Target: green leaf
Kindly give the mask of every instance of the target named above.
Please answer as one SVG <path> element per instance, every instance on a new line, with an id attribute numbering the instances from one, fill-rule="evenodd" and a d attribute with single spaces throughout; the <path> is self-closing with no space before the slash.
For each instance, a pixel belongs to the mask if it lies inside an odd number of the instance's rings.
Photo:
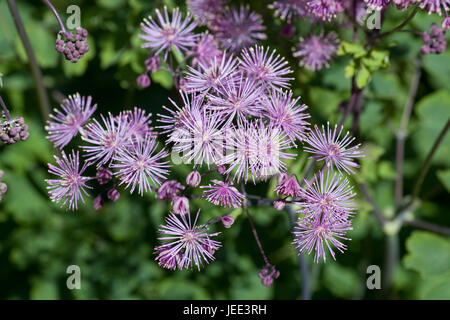
<path id="1" fill-rule="evenodd" d="M 423 277 L 428 277 L 433 276 L 447 272 L 450 268 L 450 241 L 447 239 L 430 232 L 420 231 L 416 231 L 406 240 L 406 246 L 408 253 L 403 260 L 405 266 L 418 272 Z"/>
<path id="2" fill-rule="evenodd" d="M 173 79 L 171 75 L 168 71 L 163 70 L 159 70 L 157 71 L 152 73 L 151 76 L 152 80 L 157 83 L 158 83 L 163 87 L 166 89 L 170 90 L 173 86 Z"/>
<path id="3" fill-rule="evenodd" d="M 328 263 L 325 265 L 323 278 L 324 284 L 327 288 L 329 290 L 335 295 L 342 298 L 352 298 L 356 291 L 358 287 L 359 280 L 354 269 L 349 268 L 342 266 L 335 262 L 331 263 Z"/>
<path id="4" fill-rule="evenodd" d="M 356 82 L 359 89 L 360 87 L 360 89 L 366 86 L 370 79 L 371 75 L 371 73 L 369 69 L 364 66 L 362 66 L 362 67 L 358 74 L 356 78 Z"/>
<path id="5" fill-rule="evenodd" d="M 450 193 L 450 169 L 445 169 L 447 170 L 441 170 L 437 172 L 437 175 L 442 184 L 443 184 L 449 193 Z"/>

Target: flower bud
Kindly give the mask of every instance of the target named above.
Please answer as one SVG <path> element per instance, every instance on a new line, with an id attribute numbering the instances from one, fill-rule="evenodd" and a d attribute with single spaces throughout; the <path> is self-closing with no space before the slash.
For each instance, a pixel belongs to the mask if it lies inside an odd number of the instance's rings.
<path id="1" fill-rule="evenodd" d="M 97 196 L 93 201 L 93 207 L 95 211 L 100 210 L 103 206 L 104 202 L 101 196 L 102 195 Z"/>
<path id="2" fill-rule="evenodd" d="M 286 204 L 285 200 L 283 199 L 278 199 L 274 201 L 273 205 L 276 210 L 280 211 L 284 209 Z"/>
<path id="3" fill-rule="evenodd" d="M 291 24 L 285 24 L 282 29 L 280 35 L 286 38 L 292 38 L 294 35 L 296 30 L 294 26 Z"/>
<path id="4" fill-rule="evenodd" d="M 172 203 L 172 209 L 173 213 L 178 214 L 184 214 L 188 213 L 189 209 L 189 199 L 183 196 L 177 196 L 173 198 Z"/>
<path id="5" fill-rule="evenodd" d="M 142 88 L 146 88 L 150 86 L 151 82 L 151 81 L 148 75 L 146 74 L 141 74 L 137 79 L 137 85 Z"/>
<path id="6" fill-rule="evenodd" d="M 112 177 L 112 172 L 109 170 L 103 167 L 101 167 L 97 169 L 96 179 L 100 185 L 106 184 Z"/>
<path id="7" fill-rule="evenodd" d="M 224 165 L 221 165 L 217 166 L 217 172 L 220 174 L 224 174 L 226 171 L 226 167 Z"/>
<path id="8" fill-rule="evenodd" d="M 233 218 L 230 216 L 226 215 L 221 217 L 221 221 L 225 228 L 230 228 L 234 222 L 234 218 Z"/>
<path id="9" fill-rule="evenodd" d="M 120 198 L 120 194 L 118 190 L 114 188 L 110 188 L 112 189 L 108 190 L 107 195 L 108 199 L 109 199 L 115 202 L 116 201 Z"/>
<path id="10" fill-rule="evenodd" d="M 195 170 L 188 174 L 188 175 L 186 178 L 186 182 L 189 186 L 194 187 L 200 186 L 199 185 L 201 181 L 201 176 L 199 172 Z"/>

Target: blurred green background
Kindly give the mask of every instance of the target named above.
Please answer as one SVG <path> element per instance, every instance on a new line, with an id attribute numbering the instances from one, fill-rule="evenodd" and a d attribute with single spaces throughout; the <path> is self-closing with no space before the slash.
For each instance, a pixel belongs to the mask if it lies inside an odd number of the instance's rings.
<path id="1" fill-rule="evenodd" d="M 107 204 L 101 211 L 93 211 L 91 198 L 76 212 L 66 211 L 48 200 L 44 179 L 49 177 L 46 164 L 53 161 L 53 148 L 46 139 L 33 80 L 25 54 L 5 1 L 0 1 L 0 64 L 4 85 L 0 92 L 14 116 L 24 116 L 32 134 L 28 140 L 11 146 L 0 146 L 0 166 L 9 189 L 0 205 L 0 299 L 296 299 L 300 297 L 300 277 L 296 252 L 293 246 L 288 214 L 269 207 L 251 208 L 262 242 L 270 260 L 282 273 L 272 287 L 263 287 L 257 275 L 263 264 L 246 217 L 236 210 L 237 220 L 231 229 L 224 230 L 218 238 L 224 245 L 216 254 L 216 260 L 201 271 L 167 271 L 156 265 L 152 251 L 157 242 L 157 229 L 170 209 L 166 202 L 155 200 L 154 194 L 129 196 L 124 190 L 119 201 Z M 157 7 L 178 5 L 185 9 L 184 1 L 109 0 L 83 1 L 54 0 L 54 5 L 65 19 L 65 9 L 72 4 L 80 5 L 82 26 L 89 30 L 90 52 L 76 64 L 65 61 L 55 50 L 54 44 L 58 26 L 50 10 L 40 1 L 16 1 L 43 74 L 53 108 L 57 107 L 62 97 L 78 92 L 83 95 L 91 95 L 98 106 L 96 114 L 140 107 L 156 115 L 175 93 L 170 77 L 163 70 L 152 75 L 152 85 L 144 90 L 136 88 L 136 77 L 144 71 L 144 61 L 149 51 L 140 48 L 139 22 Z M 371 212 L 371 206 L 358 194 L 358 213 L 355 217 L 346 254 L 337 254 L 337 260 L 316 264 L 307 256 L 313 299 L 376 299 L 383 298 L 406 299 L 450 299 L 450 243 L 447 237 L 405 226 L 398 232 L 399 256 L 395 268 L 391 292 L 366 289 L 367 265 L 380 265 L 383 277 L 386 236 Z M 361 128 L 361 138 L 365 155 L 357 179 L 366 183 L 377 204 L 388 218 L 394 212 L 395 140 L 392 130 L 398 127 L 414 67 L 413 63 L 422 43 L 421 38 L 409 33 L 399 33 L 383 41 L 383 48 L 389 50 L 390 67 L 374 73 L 365 91 Z M 312 123 L 337 123 L 343 114 L 338 105 L 350 97 L 350 80 L 343 74 L 350 57 L 337 57 L 329 69 L 313 73 L 298 67 L 290 51 L 300 36 L 321 30 L 305 22 L 298 22 L 296 38 L 286 39 L 279 36 L 282 24 L 267 8 L 268 1 L 252 0 L 247 2 L 264 17 L 268 38 L 264 43 L 278 49 L 290 62 L 297 78 L 292 83 L 293 90 L 309 107 Z M 405 176 L 405 192 L 410 192 L 411 185 L 433 142 L 450 115 L 450 52 L 424 57 L 423 72 L 406 143 Z M 411 214 L 423 220 L 450 227 L 448 196 L 450 185 L 450 144 L 447 136 L 435 157 L 421 193 L 421 205 Z M 68 290 L 66 268 L 74 264 L 81 267 L 81 290 Z M 440 17 L 420 13 L 409 25 L 410 29 L 427 30 L 432 22 L 440 23 Z M 227 211 L 208 205 L 205 201 L 193 200 L 190 209 L 202 208 L 201 221 Z M 404 19 L 406 14 L 390 8 L 382 27 L 387 31 Z M 291 165 L 291 172 L 299 174 L 307 156 L 299 148 L 299 156 Z M 175 166 L 171 177 L 183 181 L 190 168 L 185 166 Z M 271 196 L 272 181 L 249 189 L 256 193 Z M 351 41 L 351 29 L 338 28 L 341 39 Z M 346 127 L 351 129 L 351 119 L 347 119 Z"/>

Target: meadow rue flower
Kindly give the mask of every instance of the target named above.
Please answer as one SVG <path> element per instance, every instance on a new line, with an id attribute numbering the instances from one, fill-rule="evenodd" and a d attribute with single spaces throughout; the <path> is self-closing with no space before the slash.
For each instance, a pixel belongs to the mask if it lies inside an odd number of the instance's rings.
<path id="1" fill-rule="evenodd" d="M 268 96 L 265 113 L 264 114 L 269 120 L 271 125 L 282 130 L 295 145 L 295 139 L 302 141 L 305 139 L 308 128 L 308 124 L 305 120 L 311 117 L 308 113 L 304 112 L 308 107 L 304 104 L 299 104 L 300 97 L 293 98 L 293 94 L 290 90 L 289 92 L 272 92 L 272 94 Z"/>
<path id="2" fill-rule="evenodd" d="M 91 145 L 81 147 L 86 153 L 87 161 L 90 163 L 97 163 L 97 168 L 104 164 L 109 165 L 117 151 L 130 144 L 132 133 L 129 129 L 128 122 L 121 116 L 115 117 L 109 112 L 107 117 L 101 116 L 103 124 L 101 124 L 95 119 L 85 127 L 85 131 L 81 138 L 86 142 L 90 143 Z"/>
<path id="3" fill-rule="evenodd" d="M 362 157 L 361 153 L 358 149 L 360 145 L 349 147 L 355 138 L 351 137 L 348 131 L 341 139 L 341 134 L 344 126 L 339 127 L 335 125 L 334 129 L 331 129 L 329 123 L 327 123 L 327 131 L 323 125 L 321 132 L 316 124 L 306 140 L 309 145 L 304 147 L 304 150 L 309 153 L 314 154 L 309 158 L 313 158 L 319 161 L 324 160 L 328 167 L 334 166 L 339 171 L 343 170 L 347 173 L 353 173 L 353 168 L 357 168 L 360 166 L 352 159 Z"/>
<path id="4" fill-rule="evenodd" d="M 194 16 L 197 20 L 200 25 L 206 24 L 214 19 L 218 15 L 222 14 L 224 10 L 226 3 L 230 0 L 187 0 L 187 5 L 189 10 Z"/>
<path id="5" fill-rule="evenodd" d="M 51 200 L 57 202 L 62 202 L 61 206 L 65 206 L 68 202 L 69 209 L 73 210 L 77 209 L 78 201 L 79 199 L 84 203 L 83 195 L 88 195 L 86 189 L 91 189 L 92 187 L 86 185 L 86 182 L 93 178 L 82 176 L 87 166 L 86 162 L 80 169 L 79 156 L 79 152 L 72 151 L 72 153 L 67 156 L 63 150 L 61 158 L 54 156 L 56 161 L 57 166 L 48 163 L 49 168 L 48 172 L 58 177 L 58 179 L 45 179 L 48 185 L 47 187 Z"/>
<path id="6" fill-rule="evenodd" d="M 441 25 L 442 29 L 446 31 L 446 30 L 450 30 L 450 17 L 448 16 L 446 17 L 445 17 L 442 21 Z"/>
<path id="7" fill-rule="evenodd" d="M 445 14 L 447 12 L 448 12 L 450 8 L 450 0 L 421 0 L 419 6 L 420 4 L 420 7 L 428 11 L 428 13 L 436 13 L 440 15 L 441 15 L 443 10 Z"/>
<path id="8" fill-rule="evenodd" d="M 192 62 L 192 66 L 196 66 L 200 63 L 205 67 L 211 66 L 210 65 L 216 57 L 219 61 L 222 57 L 222 52 L 219 48 L 218 44 L 212 35 L 206 32 L 200 35 L 197 39 L 195 46 L 187 53 L 193 57 Z"/>
<path id="9" fill-rule="evenodd" d="M 229 81 L 230 76 L 234 74 L 237 68 L 237 59 L 232 55 L 227 56 L 226 56 L 225 52 L 219 60 L 216 56 L 206 66 L 199 62 L 199 69 L 196 69 L 190 66 L 187 66 L 188 71 L 185 78 L 187 82 L 186 85 L 186 89 L 189 93 L 196 92 L 205 93 L 212 89 L 217 90 L 225 81 Z"/>
<path id="10" fill-rule="evenodd" d="M 139 75 L 136 80 L 138 86 L 142 88 L 146 88 L 150 86 L 151 82 L 150 78 L 146 73 Z"/>
<path id="11" fill-rule="evenodd" d="M 283 20 L 292 21 L 307 14 L 307 1 L 303 0 L 279 0 L 272 3 L 268 5 L 268 8 L 274 10 L 274 16 L 279 17 Z"/>
<path id="12" fill-rule="evenodd" d="M 199 209 L 193 222 L 190 213 L 180 215 L 170 214 L 166 219 L 166 225 L 161 225 L 158 231 L 160 235 L 159 239 L 164 243 L 154 252 L 157 254 L 156 260 L 162 266 L 169 269 L 191 269 L 195 266 L 199 270 L 205 264 L 215 259 L 211 251 L 215 251 L 221 247 L 221 243 L 211 239 L 219 234 L 219 232 L 213 233 L 209 233 L 206 225 L 197 225 L 198 218 L 200 211 Z"/>
<path id="13" fill-rule="evenodd" d="M 234 222 L 234 218 L 228 215 L 224 215 L 226 216 L 221 216 L 220 218 L 222 223 L 225 228 L 230 228 L 233 224 Z"/>
<path id="14" fill-rule="evenodd" d="M 280 177 L 278 185 L 276 186 L 274 191 L 276 191 L 278 195 L 283 195 L 292 197 L 296 197 L 300 195 L 301 188 L 295 176 L 290 176 L 286 173 L 282 173 Z"/>
<path id="15" fill-rule="evenodd" d="M 88 32 L 85 28 L 77 27 L 74 34 L 70 31 L 60 31 L 57 38 L 55 47 L 57 51 L 65 56 L 65 59 L 73 63 L 75 63 L 85 55 L 89 50 L 89 46 L 87 40 Z"/>
<path id="16" fill-rule="evenodd" d="M 86 97 L 82 96 L 78 93 L 70 96 L 62 102 L 61 109 L 54 109 L 54 113 L 49 116 L 50 117 L 45 128 L 48 133 L 47 139 L 53 142 L 55 146 L 60 149 L 64 147 L 79 133 L 83 134 L 85 124 L 89 122 L 93 114 L 97 108 L 97 104 L 92 104 L 92 100 L 91 96 Z"/>
<path id="17" fill-rule="evenodd" d="M 281 88 L 289 88 L 289 81 L 293 79 L 286 76 L 293 72 L 288 65 L 288 63 L 285 58 L 276 53 L 276 49 L 271 51 L 269 47 L 265 48 L 262 46 L 256 46 L 249 49 L 244 49 L 239 60 L 240 64 L 240 68 L 249 78 L 253 79 L 265 89 L 271 88 L 277 90 Z"/>
<path id="18" fill-rule="evenodd" d="M 331 21 L 336 15 L 344 10 L 341 0 L 311 0 L 307 2 L 309 12 L 315 16 L 315 17 L 319 18 L 324 21 Z"/>
<path id="19" fill-rule="evenodd" d="M 364 0 L 370 8 L 378 10 L 380 10 L 387 6 L 391 1 L 392 0 Z"/>
<path id="20" fill-rule="evenodd" d="M 156 151 L 157 143 L 155 139 L 147 136 L 143 141 L 138 140 L 128 147 L 119 149 L 115 155 L 114 158 L 115 163 L 110 166 L 118 171 L 114 174 L 120 178 L 120 185 L 125 184 L 127 189 L 131 187 L 130 192 L 131 194 L 135 189 L 136 185 L 138 185 L 138 193 L 141 195 L 151 189 L 150 182 L 158 186 L 165 178 L 169 174 L 167 169 L 169 166 L 167 161 L 161 161 L 169 155 L 166 150 Z"/>
<path id="21" fill-rule="evenodd" d="M 331 215 L 322 213 L 315 215 L 309 215 L 297 221 L 295 229 L 293 233 L 295 238 L 294 243 L 298 249 L 299 254 L 305 252 L 309 255 L 314 249 L 314 262 L 318 262 L 322 256 L 324 263 L 326 260 L 326 251 L 327 249 L 335 260 L 335 255 L 333 245 L 339 252 L 343 253 L 347 246 L 340 241 L 345 240 L 350 240 L 345 235 L 347 231 L 351 230 L 350 221 Z"/>
<path id="22" fill-rule="evenodd" d="M 221 157 L 223 152 L 222 137 L 222 133 L 220 129 L 222 121 L 218 114 L 204 109 L 202 110 L 192 110 L 189 119 L 183 121 L 185 128 L 178 129 L 179 132 L 176 135 L 176 139 L 170 139 L 174 143 L 173 150 L 179 153 L 182 159 L 188 162 L 194 161 L 195 164 L 201 164 L 205 163 L 208 167 L 212 164 L 217 163 Z"/>
<path id="23" fill-rule="evenodd" d="M 212 29 L 216 37 L 224 48 L 232 52 L 238 52 L 244 48 L 248 48 L 256 43 L 260 40 L 264 40 L 267 38 L 261 15 L 249 10 L 251 9 L 247 6 L 241 5 L 239 9 L 233 7 L 227 10 L 213 22 Z"/>
<path id="24" fill-rule="evenodd" d="M 189 212 L 189 201 L 187 197 L 183 196 L 176 196 L 172 199 L 171 204 L 172 202 L 172 212 L 176 214 L 185 214 Z"/>
<path id="25" fill-rule="evenodd" d="M 356 207 L 352 199 L 356 195 L 353 192 L 348 180 L 342 177 L 335 172 L 334 173 L 330 170 L 326 170 L 326 175 L 323 170 L 318 174 L 316 175 L 311 183 L 305 179 L 305 188 L 301 190 L 300 200 L 297 204 L 301 206 L 302 208 L 299 212 L 306 214 L 319 215 L 323 213 L 330 215 L 350 215 Z"/>
<path id="26" fill-rule="evenodd" d="M 230 183 L 217 180 L 214 179 L 210 181 L 215 185 L 201 186 L 200 188 L 206 189 L 203 194 L 204 198 L 210 202 L 216 205 L 220 205 L 226 207 L 230 207 L 237 208 L 241 206 L 242 202 L 245 197 L 234 187 Z"/>
<path id="27" fill-rule="evenodd" d="M 123 111 L 119 116 L 121 116 L 123 121 L 127 122 L 128 129 L 133 140 L 142 140 L 148 137 L 152 137 L 150 138 L 156 137 L 157 134 L 150 125 L 152 123 L 151 118 L 152 114 L 150 113 L 147 114 L 145 110 L 135 107 L 133 111 L 128 110 Z"/>
<path id="28" fill-rule="evenodd" d="M 15 117 L 17 118 L 0 119 L 0 141 L 5 144 L 10 145 L 15 143 L 19 141 L 26 141 L 30 135 L 28 131 L 28 125 L 25 124 L 23 117 Z"/>
<path id="29" fill-rule="evenodd" d="M 260 86 L 253 80 L 241 76 L 239 80 L 233 81 L 234 80 L 226 81 L 212 94 L 208 94 L 209 104 L 208 108 L 209 108 L 217 112 L 220 117 L 226 120 L 228 126 L 236 117 L 240 120 L 244 120 L 248 117 L 253 116 L 259 116 L 260 111 L 263 107 L 263 98 L 264 94 Z"/>
<path id="30" fill-rule="evenodd" d="M 178 193 L 180 191 L 185 189 L 185 187 L 175 180 L 168 180 L 164 182 L 163 182 L 157 191 L 157 198 L 161 200 L 172 200 Z"/>
<path id="31" fill-rule="evenodd" d="M 194 170 L 187 175 L 186 180 L 186 184 L 192 187 L 196 187 L 200 184 L 201 180 L 201 175 L 198 171 Z"/>
<path id="32" fill-rule="evenodd" d="M 293 54 L 294 57 L 301 58 L 299 64 L 305 67 L 314 71 L 321 70 L 324 66 L 329 68 L 329 62 L 336 53 L 338 48 L 338 44 L 339 42 L 335 33 L 331 32 L 326 35 L 322 35 L 318 36 L 314 35 L 304 39 L 301 37 L 300 42 L 297 46 L 293 48 L 294 53 Z"/>
<path id="33" fill-rule="evenodd" d="M 144 33 L 139 36 L 145 41 L 142 45 L 143 48 L 149 48 L 157 55 L 162 52 L 164 52 L 164 60 L 167 60 L 168 53 L 172 51 L 173 48 L 180 52 L 185 52 L 190 48 L 194 46 L 197 35 L 193 31 L 197 24 L 196 22 L 192 21 L 191 17 L 188 13 L 187 17 L 183 20 L 178 8 L 174 9 L 170 17 L 166 6 L 163 15 L 157 8 L 155 11 L 157 18 L 157 23 L 152 16 L 145 18 L 141 24 L 141 28 Z"/>

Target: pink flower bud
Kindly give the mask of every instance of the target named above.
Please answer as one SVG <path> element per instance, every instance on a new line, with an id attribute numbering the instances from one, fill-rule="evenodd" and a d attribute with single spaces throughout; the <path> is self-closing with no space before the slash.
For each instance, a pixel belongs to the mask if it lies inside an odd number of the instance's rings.
<path id="1" fill-rule="evenodd" d="M 93 207 L 95 211 L 100 210 L 103 206 L 104 202 L 101 196 L 102 195 L 97 196 L 93 201 Z"/>
<path id="2" fill-rule="evenodd" d="M 221 220 L 225 228 L 230 228 L 234 222 L 234 218 L 231 217 L 231 216 L 225 215 L 227 216 L 223 216 L 222 215 Z"/>
<path id="3" fill-rule="evenodd" d="M 284 209 L 286 204 L 285 200 L 283 199 L 278 199 L 274 201 L 273 205 L 276 210 L 280 211 Z"/>
<path id="4" fill-rule="evenodd" d="M 201 180 L 201 176 L 199 172 L 197 171 L 192 171 L 191 174 L 190 172 L 186 178 L 186 182 L 189 186 L 193 187 L 197 187 L 200 184 Z"/>
<path id="5" fill-rule="evenodd" d="M 172 201 L 172 209 L 173 213 L 178 214 L 184 214 L 188 213 L 189 209 L 189 199 L 183 196 L 175 196 Z"/>
<path id="6" fill-rule="evenodd" d="M 226 170 L 226 167 L 224 165 L 221 165 L 217 166 L 217 172 L 220 174 L 224 174 Z"/>
<path id="7" fill-rule="evenodd" d="M 120 194 L 118 190 L 114 188 L 111 188 L 107 193 L 107 195 L 108 199 L 109 199 L 115 202 L 116 201 L 120 198 Z"/>
<path id="8" fill-rule="evenodd" d="M 151 81 L 148 75 L 146 74 L 140 74 L 142 75 L 138 76 L 137 80 L 136 80 L 139 87 L 144 88 L 150 87 Z"/>

